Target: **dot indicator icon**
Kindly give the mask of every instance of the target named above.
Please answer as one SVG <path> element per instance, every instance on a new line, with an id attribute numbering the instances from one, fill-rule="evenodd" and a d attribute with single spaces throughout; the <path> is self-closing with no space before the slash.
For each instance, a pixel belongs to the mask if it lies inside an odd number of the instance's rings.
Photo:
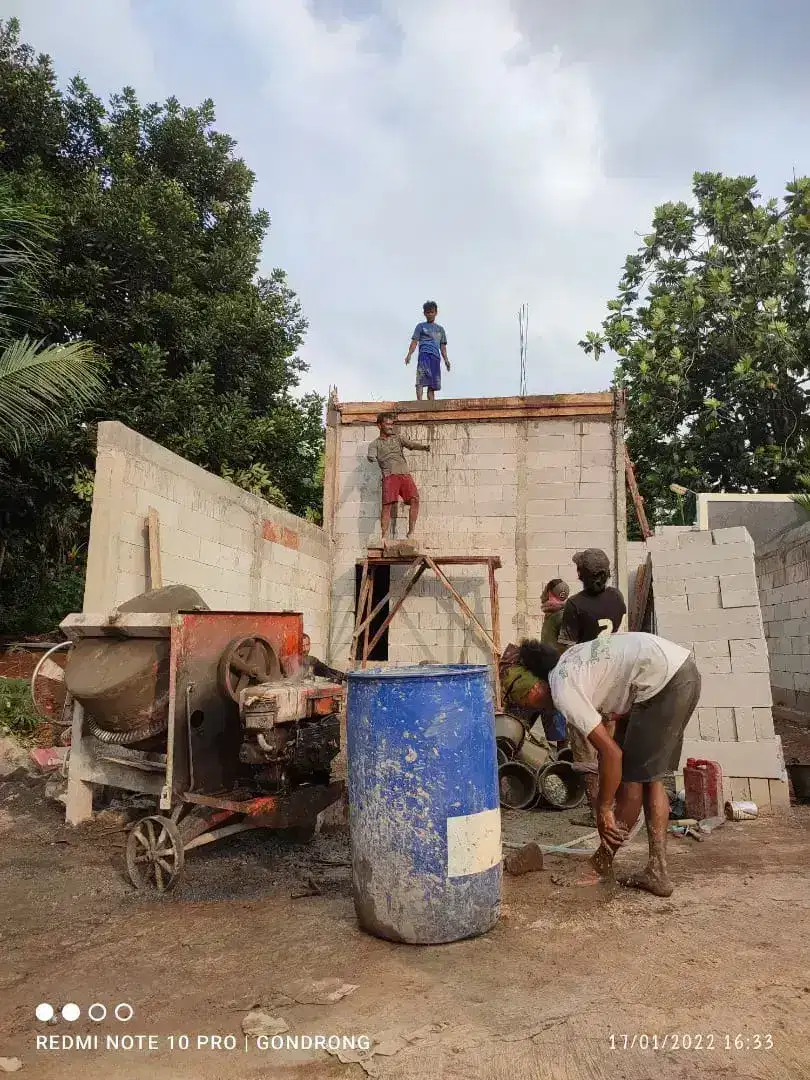
<path id="1" fill-rule="evenodd" d="M 122 1022 L 127 1022 L 132 1019 L 134 1013 L 134 1009 L 129 1003 L 123 1002 L 115 1006 L 114 1013 L 116 1019 Z"/>
<path id="2" fill-rule="evenodd" d="M 91 1021 L 100 1022 L 106 1018 L 107 1014 L 107 1009 L 105 1005 L 101 1003 L 92 1003 L 88 1009 L 88 1016 Z"/>
<path id="3" fill-rule="evenodd" d="M 68 1022 L 74 1022 L 79 1019 L 81 1012 L 80 1007 L 74 1003 L 66 1003 L 61 1010 L 61 1014 L 63 1019 Z"/>
<path id="4" fill-rule="evenodd" d="M 48 1003 L 41 1003 L 36 1006 L 35 1013 L 36 1019 L 41 1022 L 46 1023 L 50 1021 L 54 1016 L 54 1007 Z"/>

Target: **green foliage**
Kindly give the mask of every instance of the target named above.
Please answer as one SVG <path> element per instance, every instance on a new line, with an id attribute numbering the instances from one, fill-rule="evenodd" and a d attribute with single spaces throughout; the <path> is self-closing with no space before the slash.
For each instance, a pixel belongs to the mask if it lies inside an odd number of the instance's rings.
<path id="1" fill-rule="evenodd" d="M 315 473 L 323 445 L 322 400 L 317 395 L 293 396 L 304 366 L 297 355 L 307 325 L 282 270 L 256 274 L 270 216 L 250 205 L 255 176 L 234 152 L 234 140 L 216 129 L 213 103 L 189 109 L 172 97 L 162 104 L 142 105 L 129 87 L 104 104 L 79 77 L 60 90 L 49 60 L 20 42 L 16 20 L 0 23 L 0 170 L 21 205 L 33 207 L 48 221 L 50 264 L 40 276 L 41 301 L 30 335 L 56 345 L 91 339 L 108 365 L 107 386 L 100 402 L 84 411 L 84 421 L 27 450 L 24 457 L 0 459 L 0 526 L 9 546 L 0 581 L 0 628 L 13 616 L 12 599 L 60 577 L 71 551 L 84 549 L 89 518 L 96 421 L 117 419 L 212 472 L 230 477 L 297 514 L 319 514 L 321 496 Z"/>
<path id="2" fill-rule="evenodd" d="M 31 735 L 41 720 L 35 709 L 28 680 L 0 677 L 0 731 L 13 734 L 24 740 Z"/>
<path id="3" fill-rule="evenodd" d="M 810 414 L 808 408 L 810 337 L 810 179 L 800 178 L 788 183 L 785 198 L 762 203 L 753 177 L 730 178 L 710 173 L 694 175 L 694 205 L 672 202 L 656 208 L 650 233 L 636 253 L 627 258 L 616 298 L 611 301 L 600 332 L 589 332 L 579 345 L 597 360 L 609 349 L 618 355 L 614 384 L 628 394 L 628 445 L 649 514 L 658 524 L 679 520 L 678 497 L 668 490 L 673 481 L 693 490 L 786 493 L 797 490 L 799 473 L 810 470 Z"/>

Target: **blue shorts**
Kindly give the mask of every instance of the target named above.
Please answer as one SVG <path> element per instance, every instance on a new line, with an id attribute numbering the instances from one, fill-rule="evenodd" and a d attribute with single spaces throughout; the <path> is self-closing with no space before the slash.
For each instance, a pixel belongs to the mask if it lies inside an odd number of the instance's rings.
<path id="1" fill-rule="evenodd" d="M 441 390 L 441 356 L 436 354 L 420 352 L 417 363 L 416 372 L 416 388 L 426 388 L 436 390 Z"/>

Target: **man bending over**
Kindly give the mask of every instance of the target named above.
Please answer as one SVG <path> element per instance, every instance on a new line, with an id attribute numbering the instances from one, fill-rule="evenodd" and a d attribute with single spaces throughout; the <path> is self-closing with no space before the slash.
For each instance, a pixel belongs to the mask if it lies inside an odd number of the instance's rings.
<path id="1" fill-rule="evenodd" d="M 679 766 L 684 733 L 700 697 L 701 677 L 688 650 L 655 635 L 632 632 L 607 636 L 568 649 L 560 659 L 553 648 L 540 645 L 524 653 L 538 677 L 547 680 L 554 706 L 591 743 L 598 755 L 597 825 L 602 843 L 590 862 L 598 877 L 611 878 L 613 859 L 644 807 L 649 843 L 648 866 L 639 874 L 624 879 L 623 883 L 666 898 L 674 891 L 667 872 L 665 849 L 669 815 L 669 801 L 663 780 Z M 618 716 L 615 738 L 610 735 L 602 716 Z"/>

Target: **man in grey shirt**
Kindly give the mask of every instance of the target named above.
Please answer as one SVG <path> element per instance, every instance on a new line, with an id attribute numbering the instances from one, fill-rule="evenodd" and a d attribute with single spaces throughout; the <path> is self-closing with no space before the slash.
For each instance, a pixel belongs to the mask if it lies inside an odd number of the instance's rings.
<path id="1" fill-rule="evenodd" d="M 369 445 L 367 454 L 368 460 L 379 465 L 382 475 L 382 494 L 381 527 L 383 543 L 388 540 L 393 508 L 397 507 L 400 497 L 409 507 L 408 539 L 412 538 L 419 511 L 419 492 L 408 468 L 403 449 L 430 451 L 429 445 L 400 438 L 394 431 L 396 417 L 393 413 L 380 413 L 376 420 L 381 435 Z"/>

